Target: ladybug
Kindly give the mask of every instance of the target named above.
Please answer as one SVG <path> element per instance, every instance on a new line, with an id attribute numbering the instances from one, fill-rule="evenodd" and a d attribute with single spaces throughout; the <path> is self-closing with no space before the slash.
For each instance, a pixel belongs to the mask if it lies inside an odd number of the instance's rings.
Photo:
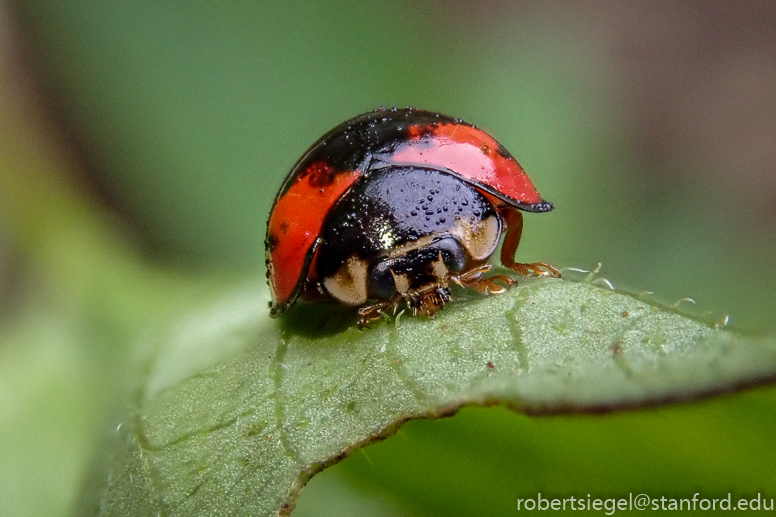
<path id="1" fill-rule="evenodd" d="M 461 120 L 433 112 L 412 109 L 382 108 L 353 118 L 332 129 L 309 148 L 289 173 L 276 197 L 269 218 L 265 242 L 267 275 L 272 295 L 270 314 L 276 316 L 300 298 L 310 301 L 333 301 L 359 308 L 361 326 L 378 317 L 381 311 L 405 302 L 414 313 L 431 317 L 451 299 L 449 286 L 453 283 L 485 293 L 502 293 L 515 281 L 504 275 L 484 277 L 491 267 L 487 262 L 505 233 L 500 263 L 520 274 L 561 276 L 555 267 L 542 263 L 522 264 L 514 261 L 523 226 L 521 211 L 548 212 L 554 205 L 542 199 L 522 168 L 503 146 L 485 132 Z"/>

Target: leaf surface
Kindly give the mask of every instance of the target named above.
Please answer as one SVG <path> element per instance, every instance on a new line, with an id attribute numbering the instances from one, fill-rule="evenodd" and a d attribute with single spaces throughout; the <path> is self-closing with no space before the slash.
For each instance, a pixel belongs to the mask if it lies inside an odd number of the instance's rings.
<path id="1" fill-rule="evenodd" d="M 300 305 L 283 319 L 271 320 L 255 285 L 179 321 L 155 341 L 158 351 L 129 414 L 117 425 L 83 499 L 82 512 L 104 515 L 155 514 L 166 515 L 271 515 L 288 513 L 309 477 L 360 447 L 388 436 L 409 419 L 448 416 L 467 404 L 501 404 L 530 413 L 595 412 L 680 401 L 770 381 L 776 376 L 776 339 L 745 337 L 643 299 L 592 284 L 553 279 L 533 279 L 501 296 L 482 297 L 463 293 L 433 320 L 402 315 L 361 331 L 353 327 L 352 313 L 317 305 Z"/>

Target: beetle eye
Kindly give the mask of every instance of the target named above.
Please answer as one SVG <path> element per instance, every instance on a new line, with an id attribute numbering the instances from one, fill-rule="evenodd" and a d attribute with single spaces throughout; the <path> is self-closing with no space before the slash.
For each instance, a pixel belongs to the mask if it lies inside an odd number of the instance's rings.
<path id="1" fill-rule="evenodd" d="M 440 240 L 432 245 L 433 249 L 437 251 L 437 259 L 440 253 L 444 263 L 449 271 L 460 272 L 466 267 L 467 259 L 462 246 L 455 238 L 448 237 Z"/>
<path id="2" fill-rule="evenodd" d="M 388 259 L 379 262 L 373 266 L 369 277 L 370 285 L 373 295 L 377 297 L 387 299 L 393 296 L 398 291 L 394 277 L 395 273 L 391 274 L 392 266 L 395 266 L 398 259 Z"/>

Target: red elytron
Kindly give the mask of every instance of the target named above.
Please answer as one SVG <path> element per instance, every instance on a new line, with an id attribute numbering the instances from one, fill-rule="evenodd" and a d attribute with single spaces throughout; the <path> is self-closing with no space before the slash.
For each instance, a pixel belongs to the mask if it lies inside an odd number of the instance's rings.
<path id="1" fill-rule="evenodd" d="M 545 264 L 518 264 L 513 260 L 522 229 L 522 217 L 519 211 L 546 212 L 554 207 L 542 199 L 524 171 L 503 146 L 485 132 L 458 119 L 420 110 L 395 108 L 363 114 L 339 125 L 318 140 L 291 170 L 278 193 L 267 225 L 266 248 L 267 273 L 272 294 L 271 313 L 276 316 L 301 296 L 311 299 L 331 298 L 346 304 L 364 306 L 367 298 L 378 303 L 361 308 L 363 322 L 379 310 L 404 300 L 416 311 L 431 315 L 449 299 L 448 281 L 487 291 L 500 292 L 496 283 L 481 276 L 489 268 L 482 257 L 473 257 L 474 235 L 481 241 L 483 231 L 498 232 L 492 249 L 478 250 L 491 255 L 503 226 L 507 227 L 501 262 L 517 272 L 558 275 L 557 270 Z M 431 268 L 437 255 L 441 261 L 434 271 L 445 271 L 443 279 L 436 273 L 430 280 L 417 272 Z M 377 277 L 389 270 L 392 280 Z M 423 197 L 426 187 L 436 194 Z M 505 276 L 494 277 L 510 284 Z M 482 207 L 468 214 L 473 205 Z M 436 207 L 430 213 L 428 203 Z"/>

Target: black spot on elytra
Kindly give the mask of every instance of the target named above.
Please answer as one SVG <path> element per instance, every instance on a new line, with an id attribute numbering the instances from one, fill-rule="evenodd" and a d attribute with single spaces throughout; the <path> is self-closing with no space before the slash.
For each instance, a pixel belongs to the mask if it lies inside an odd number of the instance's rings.
<path id="1" fill-rule="evenodd" d="M 265 246 L 267 251 L 270 252 L 274 251 L 275 247 L 276 247 L 278 242 L 278 238 L 272 233 L 268 233 L 268 234 L 265 240 Z M 284 222 L 281 226 L 281 230 L 283 227 Z"/>
<path id="2" fill-rule="evenodd" d="M 415 132 L 420 140 L 430 139 L 433 136 L 435 128 L 439 125 L 436 123 L 431 124 L 419 126 L 415 128 Z"/>
<path id="3" fill-rule="evenodd" d="M 324 161 L 317 161 L 312 163 L 302 171 L 299 177 L 300 181 L 306 179 L 313 188 L 323 188 L 327 187 L 333 183 L 335 178 L 339 171 Z"/>

